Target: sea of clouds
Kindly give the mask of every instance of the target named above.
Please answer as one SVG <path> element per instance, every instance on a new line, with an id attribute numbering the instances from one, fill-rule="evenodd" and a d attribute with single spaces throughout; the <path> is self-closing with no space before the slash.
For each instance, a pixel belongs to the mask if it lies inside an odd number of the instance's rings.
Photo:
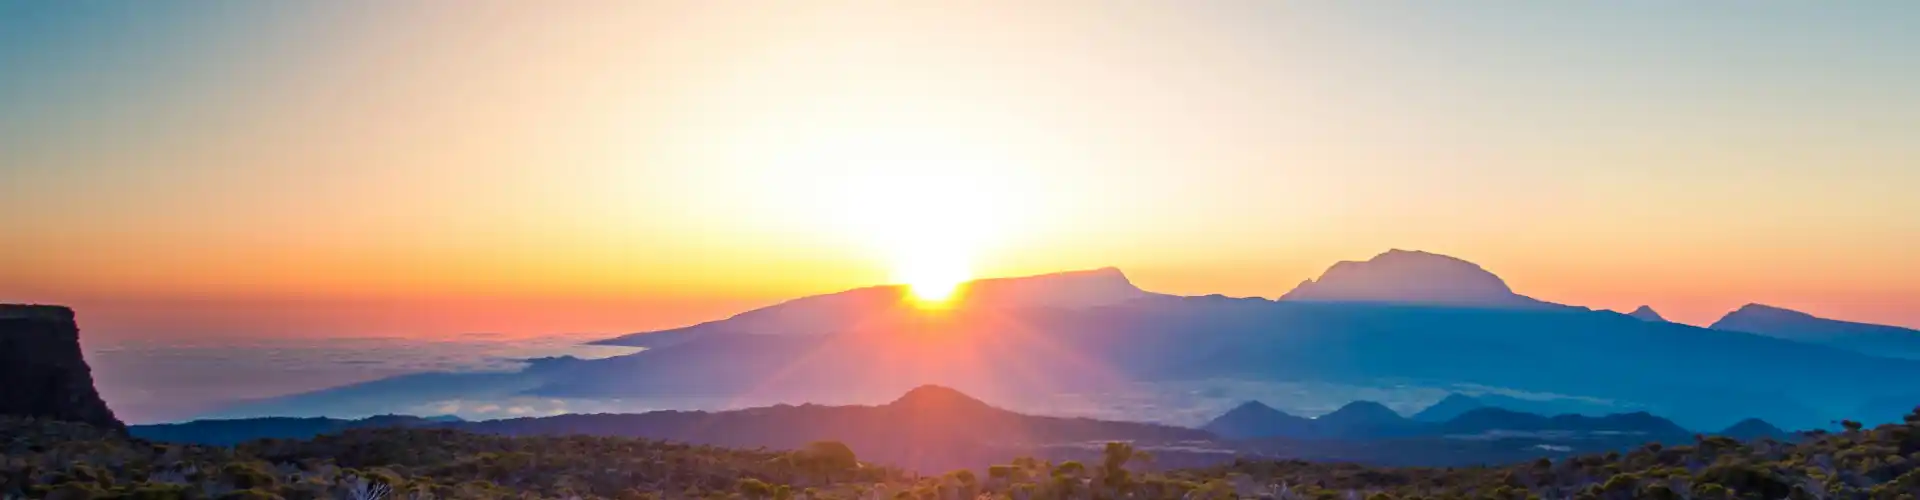
<path id="1" fill-rule="evenodd" d="M 177 340 L 127 340 L 84 347 L 101 395 L 122 419 L 134 424 L 187 420 L 237 402 L 301 393 L 406 374 L 428 372 L 497 372 L 519 370 L 527 358 L 566 355 L 595 358 L 635 352 L 633 348 L 581 345 L 583 341 L 606 336 L 569 335 L 536 337 L 473 334 L 450 338 L 358 337 Z"/>

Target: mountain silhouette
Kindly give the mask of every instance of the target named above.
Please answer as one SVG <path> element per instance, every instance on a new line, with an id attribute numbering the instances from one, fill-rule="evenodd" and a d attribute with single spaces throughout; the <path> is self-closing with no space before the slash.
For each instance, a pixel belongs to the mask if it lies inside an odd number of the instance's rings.
<path id="1" fill-rule="evenodd" d="M 1222 437 L 1237 439 L 1269 437 L 1294 437 L 1298 438 L 1313 437 L 1319 434 L 1314 420 L 1285 413 L 1257 401 L 1248 401 L 1209 421 L 1201 429 Z"/>
<path id="2" fill-rule="evenodd" d="M 1198 451 L 1193 444 L 1217 441 L 1214 435 L 1201 430 L 1154 424 L 1028 415 L 1000 409 L 951 388 L 921 385 L 883 406 L 783 405 L 714 412 L 696 411 L 662 411 L 634 414 L 575 414 L 467 422 L 433 422 L 425 425 L 504 435 L 594 435 L 638 437 L 739 448 L 799 449 L 812 442 L 826 440 L 843 441 L 862 459 L 929 472 L 966 468 L 981 469 L 1019 455 L 1084 460 L 1097 456 L 1100 450 L 1080 445 L 1112 441 L 1130 441 L 1147 450 L 1157 445 L 1182 444 L 1179 450 L 1162 453 L 1178 463 L 1201 464 L 1230 459 L 1231 453 Z M 134 434 L 176 441 L 222 443 L 264 427 L 281 425 L 280 418 L 191 422 L 177 425 L 135 426 Z M 282 426 L 293 433 L 278 437 L 309 437 L 315 425 L 350 428 L 377 424 L 349 421 L 345 423 L 317 422 L 307 426 Z"/>
<path id="3" fill-rule="evenodd" d="M 1649 306 L 1643 304 L 1628 314 L 1628 315 L 1644 321 L 1657 322 L 1666 322 L 1667 320 Z"/>
<path id="4" fill-rule="evenodd" d="M 962 417 L 975 416 L 1005 411 L 991 406 L 984 402 L 967 395 L 957 390 L 937 385 L 923 385 L 909 391 L 885 406 L 890 409 L 920 413 L 937 413 Z"/>
<path id="5" fill-rule="evenodd" d="M 741 448 L 799 449 L 814 441 L 831 440 L 848 444 L 861 459 L 925 472 L 985 467 L 1018 455 L 1057 461 L 1098 459 L 1104 441 L 1126 441 L 1153 454 L 1157 466 L 1180 467 L 1218 465 L 1241 457 L 1294 458 L 1385 464 L 1446 466 L 1512 462 L 1579 453 L 1632 449 L 1650 442 L 1687 443 L 1692 436 L 1666 420 L 1644 414 L 1545 417 L 1495 408 L 1478 409 L 1444 423 L 1409 422 L 1378 403 L 1358 401 L 1319 419 L 1299 418 L 1251 400 L 1218 417 L 1208 428 L 1247 435 L 1237 438 L 1214 432 L 1153 424 L 1027 415 L 998 408 L 953 388 L 921 385 L 881 406 L 780 405 L 724 411 L 661 411 L 637 414 L 578 414 L 479 421 L 385 415 L 358 420 L 274 417 L 131 426 L 133 436 L 158 441 L 228 445 L 258 439 L 303 439 L 355 429 L 395 427 L 445 428 L 501 435 L 574 435 L 625 436 Z M 1276 421 L 1295 427 L 1272 427 Z"/>
<path id="6" fill-rule="evenodd" d="M 1410 417 L 1414 420 L 1426 422 L 1441 422 L 1453 419 L 1463 414 L 1476 409 L 1487 407 L 1487 404 L 1476 398 L 1456 393 L 1451 393 L 1447 396 Z"/>
<path id="7" fill-rule="evenodd" d="M 1912 400 L 1920 362 L 1872 356 L 1754 333 L 1639 320 L 1619 313 L 1543 303 L 1512 292 L 1499 278 L 1466 261 L 1423 252 L 1391 251 L 1366 262 L 1341 264 L 1288 300 L 1171 296 L 1137 290 L 1118 271 L 1104 270 L 982 282 L 962 303 L 970 304 L 934 314 L 900 305 L 900 290 L 885 287 L 800 299 L 685 329 L 641 335 L 628 340 L 653 347 L 637 353 L 595 360 L 547 360 L 518 373 L 418 374 L 234 406 L 217 415 L 368 413 L 392 412 L 429 400 L 509 396 L 640 399 L 684 397 L 789 401 L 887 401 L 921 384 L 939 384 L 995 401 L 1028 401 L 1065 394 L 1139 390 L 1168 391 L 1187 380 L 1260 383 L 1317 381 L 1356 386 L 1475 387 L 1490 391 L 1476 398 L 1490 406 L 1543 414 L 1607 414 L 1646 409 L 1691 428 L 1714 429 L 1754 416 L 1790 428 L 1814 428 L 1842 418 L 1865 419 L 1857 410 Z M 1040 300 L 1033 297 L 1087 288 L 1115 292 L 1098 300 Z"/>
<path id="8" fill-rule="evenodd" d="M 1770 439 L 1781 440 L 1791 438 L 1791 434 L 1763 420 L 1755 418 L 1750 418 L 1741 421 L 1721 431 L 1718 435 L 1744 440 Z"/>
<path id="9" fill-rule="evenodd" d="M 1370 401 L 1353 401 L 1332 412 L 1314 419 L 1315 426 L 1323 436 L 1334 438 L 1376 438 L 1418 434 L 1420 425 L 1379 403 Z"/>
<path id="10" fill-rule="evenodd" d="M 1722 317 L 1711 325 L 1711 329 L 1744 332 L 1850 350 L 1871 355 L 1920 360 L 1920 330 L 1884 325 L 1843 321 L 1818 317 L 1802 312 L 1759 304 L 1748 304 Z"/>
<path id="11" fill-rule="evenodd" d="M 1203 429 L 1225 438 L 1258 440 L 1284 437 L 1297 444 L 1303 441 L 1377 442 L 1399 442 L 1420 438 L 1520 438 L 1559 441 L 1586 440 L 1621 441 L 1633 445 L 1649 442 L 1687 442 L 1694 434 L 1669 420 L 1643 412 L 1621 413 L 1598 416 L 1566 414 L 1551 417 L 1496 407 L 1467 407 L 1480 402 L 1473 398 L 1456 394 L 1429 408 L 1432 412 L 1422 412 L 1434 421 L 1409 420 L 1381 404 L 1365 401 L 1354 401 L 1333 412 L 1315 419 L 1306 419 L 1290 415 L 1257 402 L 1245 403 L 1217 417 Z M 1460 413 L 1443 419 L 1437 417 L 1455 409 L 1466 409 Z M 1322 451 L 1335 452 L 1339 449 L 1322 447 Z"/>
<path id="12" fill-rule="evenodd" d="M 818 335 L 838 333 L 892 320 L 901 315 L 915 313 L 915 307 L 907 299 L 908 289 L 900 284 L 860 288 L 831 294 L 801 298 L 741 313 L 728 318 L 675 329 L 631 334 L 597 341 L 593 344 L 644 347 L 661 347 L 682 343 L 700 336 L 713 334 Z M 1119 304 L 1154 295 L 1139 289 L 1117 268 L 1106 268 L 1021 277 L 974 280 L 964 285 L 960 305 L 972 309 L 1085 308 Z"/>
<path id="13" fill-rule="evenodd" d="M 1393 249 L 1365 261 L 1344 261 L 1334 264 L 1318 278 L 1305 281 L 1279 299 L 1283 301 L 1368 302 L 1502 308 L 1541 308 L 1558 306 L 1514 293 L 1501 278 L 1468 261 L 1434 253 Z"/>

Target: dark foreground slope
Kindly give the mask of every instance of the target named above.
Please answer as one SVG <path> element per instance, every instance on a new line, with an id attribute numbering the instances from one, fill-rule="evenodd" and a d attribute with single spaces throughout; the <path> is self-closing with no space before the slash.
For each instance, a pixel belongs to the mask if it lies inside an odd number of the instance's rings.
<path id="1" fill-rule="evenodd" d="M 82 424 L 0 417 L 0 457 L 0 497 L 7 498 L 300 499 L 455 498 L 461 499 L 530 498 L 699 498 L 711 492 L 743 492 L 743 484 L 777 485 L 787 491 L 815 488 L 845 492 L 843 498 L 853 498 L 855 485 L 904 482 L 907 476 L 891 468 L 860 465 L 826 447 L 798 452 L 775 452 L 708 447 L 630 438 L 572 436 L 507 438 L 445 429 L 357 429 L 310 439 L 255 441 L 232 447 L 152 443 Z"/>
<path id="2" fill-rule="evenodd" d="M 627 438 L 565 436 L 501 437 L 444 429 L 363 429 L 306 440 L 257 441 L 233 447 L 153 444 L 81 424 L 1 418 L 0 496 L 38 498 L 420 498 L 427 492 L 438 498 L 708 498 L 718 496 L 833 499 L 900 498 L 1162 499 L 1213 498 L 1496 498 L 1907 499 L 1920 489 L 1920 422 L 1920 410 L 1901 423 L 1811 437 L 1795 444 L 1712 437 L 1681 445 L 1650 445 L 1622 452 L 1533 461 L 1499 467 L 1399 468 L 1248 458 L 1205 468 L 1167 468 L 1150 465 L 1151 454 L 1119 442 L 1101 446 L 1089 461 L 1055 462 L 1009 457 L 987 471 L 918 476 L 902 474 L 827 442 L 796 452 L 746 451 Z"/>
<path id="3" fill-rule="evenodd" d="M 1403 466 L 1463 466 L 1501 464 L 1587 453 L 1629 450 L 1649 443 L 1676 444 L 1691 442 L 1695 434 L 1665 419 L 1644 413 L 1542 416 L 1494 407 L 1477 408 L 1437 423 L 1406 418 L 1377 403 L 1358 401 L 1315 419 L 1296 417 L 1252 401 L 1224 414 L 1201 430 L 1150 424 L 1026 415 L 996 408 L 949 388 L 929 386 L 915 389 L 890 404 L 873 406 L 785 405 L 718 412 L 664 411 L 639 414 L 576 414 L 469 422 L 385 416 L 359 420 L 267 418 L 207 421 L 132 427 L 134 436 L 164 441 L 225 444 L 260 438 L 308 438 L 320 434 L 371 428 L 445 428 L 500 435 L 583 435 L 637 437 L 741 448 L 800 449 L 812 441 L 842 441 L 864 457 L 926 473 L 969 467 L 978 471 L 1010 455 L 1028 455 L 1051 460 L 1088 460 L 1108 441 L 1125 441 L 1159 456 L 1161 466 L 1202 466 L 1249 458 L 1287 458 Z M 1754 434 L 1747 425 L 1728 429 L 1743 436 L 1789 438 L 1784 432 Z"/>

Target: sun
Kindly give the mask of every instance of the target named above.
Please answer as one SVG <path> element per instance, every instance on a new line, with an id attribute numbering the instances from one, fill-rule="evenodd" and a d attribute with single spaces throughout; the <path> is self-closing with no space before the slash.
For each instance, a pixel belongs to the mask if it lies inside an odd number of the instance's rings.
<path id="1" fill-rule="evenodd" d="M 890 282 L 904 287 L 905 300 L 926 309 L 948 309 L 964 299 L 967 282 L 974 278 L 974 265 L 1005 230 L 1005 219 L 992 191 L 982 188 L 982 183 L 961 177 L 932 175 L 875 175 L 852 176 L 843 180 L 837 200 L 844 205 L 835 219 L 861 248 L 890 273 Z"/>
<path id="2" fill-rule="evenodd" d="M 967 281 L 971 279 L 971 272 L 964 258 L 958 255 L 938 255 L 945 252 L 935 252 L 931 255 L 917 255 L 895 263 L 895 280 L 906 287 L 909 297 L 915 304 L 928 307 L 950 306 L 959 298 Z"/>

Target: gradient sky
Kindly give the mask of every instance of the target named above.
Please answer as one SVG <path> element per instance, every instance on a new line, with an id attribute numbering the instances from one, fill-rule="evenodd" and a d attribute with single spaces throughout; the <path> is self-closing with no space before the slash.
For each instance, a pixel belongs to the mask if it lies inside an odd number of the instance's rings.
<path id="1" fill-rule="evenodd" d="M 121 336 L 223 332 L 237 335 L 452 334 L 463 332 L 633 331 L 711 318 L 770 300 L 884 282 L 897 273 L 901 235 L 953 242 L 979 275 L 1013 275 L 1115 265 L 1148 290 L 1276 297 L 1339 259 L 1362 259 L 1389 248 L 1423 249 L 1477 261 L 1538 298 L 1607 309 L 1649 304 L 1677 319 L 1701 324 L 1750 301 L 1843 318 L 1920 327 L 1920 3 L 1908 2 L 675 2 L 0 2 L 0 300 L 77 304 L 84 324 Z"/>

